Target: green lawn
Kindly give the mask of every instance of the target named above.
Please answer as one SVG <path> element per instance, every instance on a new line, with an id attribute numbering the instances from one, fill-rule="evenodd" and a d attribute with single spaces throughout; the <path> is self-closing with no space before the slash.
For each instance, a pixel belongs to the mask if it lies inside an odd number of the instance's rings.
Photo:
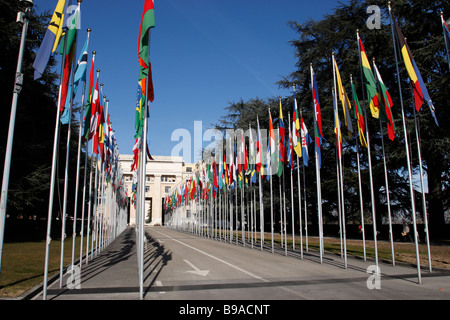
<path id="1" fill-rule="evenodd" d="M 44 276 L 45 258 L 46 244 L 44 240 L 40 242 L 5 243 L 3 248 L 2 267 L 0 275 L 0 297 L 18 297 L 35 286 L 43 282 Z M 60 264 L 61 244 L 61 240 L 54 240 L 50 242 L 49 263 L 49 278 L 54 274 L 59 272 Z M 71 264 L 72 248 L 72 237 L 67 237 L 64 242 L 64 266 Z M 79 258 L 80 242 L 80 237 L 77 237 L 75 248 L 75 261 Z M 86 245 L 84 241 L 83 250 L 85 254 Z"/>

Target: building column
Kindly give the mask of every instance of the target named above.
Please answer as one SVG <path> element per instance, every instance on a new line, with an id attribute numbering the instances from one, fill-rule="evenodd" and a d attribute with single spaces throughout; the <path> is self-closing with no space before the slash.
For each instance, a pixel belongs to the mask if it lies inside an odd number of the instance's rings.
<path id="1" fill-rule="evenodd" d="M 152 193 L 152 218 L 151 225 L 162 225 L 162 204 L 161 200 L 162 196 L 161 189 L 161 179 L 162 175 L 158 174 L 155 174 L 155 179 L 154 183 L 152 187 L 153 189 L 151 193 Z"/>

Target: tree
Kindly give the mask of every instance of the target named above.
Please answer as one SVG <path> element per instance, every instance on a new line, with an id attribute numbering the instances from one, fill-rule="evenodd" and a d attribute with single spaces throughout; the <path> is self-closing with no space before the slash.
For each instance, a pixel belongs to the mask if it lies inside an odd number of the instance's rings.
<path id="1" fill-rule="evenodd" d="M 351 0 L 348 5 L 341 4 L 333 14 L 325 16 L 321 21 L 310 20 L 301 24 L 293 21 L 288 24 L 298 32 L 300 38 L 291 42 L 298 58 L 297 70 L 279 82 L 281 87 L 287 87 L 295 83 L 300 90 L 301 104 L 310 107 L 310 94 L 308 78 L 310 62 L 314 65 L 323 98 L 325 124 L 327 137 L 332 137 L 331 95 L 332 77 L 331 52 L 335 51 L 343 79 L 348 79 L 351 73 L 361 84 L 355 29 L 359 29 L 369 56 L 375 58 L 394 101 L 394 116 L 397 126 L 396 141 L 386 144 L 387 163 L 394 206 L 398 209 L 410 208 L 409 189 L 404 142 L 401 122 L 400 97 L 396 80 L 395 60 L 387 10 L 385 1 L 374 1 L 370 4 L 377 4 L 384 10 L 383 23 L 381 30 L 369 30 L 366 26 L 368 15 L 366 14 L 367 2 L 358 0 Z M 445 223 L 444 214 L 449 209 L 448 184 L 450 135 L 448 123 L 448 90 L 445 89 L 450 77 L 445 59 L 445 48 L 439 16 L 441 11 L 450 12 L 450 5 L 448 1 L 435 1 L 418 0 L 414 1 L 392 1 L 392 9 L 412 50 L 436 106 L 440 127 L 435 124 L 426 105 L 418 115 L 418 120 L 424 167 L 427 173 L 430 192 L 427 196 L 430 228 L 430 236 L 439 236 Z M 378 121 L 369 117 L 369 127 L 374 149 L 374 187 L 377 197 L 377 213 L 383 212 L 384 206 L 381 195 L 378 191 L 384 184 L 384 177 L 380 147 L 380 131 Z M 402 80 L 402 92 L 407 119 L 407 126 L 413 163 L 414 173 L 418 172 L 417 147 L 411 103 L 411 91 L 403 64 L 400 60 L 400 69 Z M 349 176 L 355 167 L 350 156 L 346 156 L 345 181 L 353 183 L 354 177 Z M 353 153 L 354 139 L 349 139 L 345 144 L 346 154 Z M 421 195 L 415 192 L 415 200 L 418 211 L 423 212 L 421 204 Z M 327 145 L 324 154 L 332 152 Z M 359 94 L 361 100 L 362 94 L 360 85 Z"/>
<path id="2" fill-rule="evenodd" d="M 15 126 L 7 209 L 7 216 L 12 219 L 17 218 L 27 219 L 32 217 L 38 219 L 47 217 L 54 133 L 58 95 L 59 73 L 55 68 L 55 57 L 50 58 L 47 69 L 39 81 L 34 81 L 34 72 L 33 65 L 37 51 L 43 39 L 51 17 L 50 11 L 39 15 L 32 10 L 30 14 L 30 21 L 27 35 L 23 61 L 23 71 L 24 77 L 23 88 L 19 96 Z M 0 40 L 2 44 L 0 48 L 0 97 L 4 107 L 3 115 L 0 119 L 0 167 L 3 168 L 9 124 L 10 108 L 12 97 L 22 26 L 15 21 L 19 7 L 19 1 L 0 0 Z M 67 137 L 67 126 L 63 126 L 60 135 L 59 164 L 59 188 L 55 192 L 55 211 L 59 211 L 64 181 L 65 147 L 65 137 Z M 71 151 L 77 149 L 78 123 L 75 116 L 72 127 Z M 75 177 L 77 154 L 75 151 L 70 154 L 71 177 Z M 68 208 L 74 208 L 74 187 L 69 192 L 69 203 Z M 78 112 L 75 107 L 74 113 Z"/>
<path id="3" fill-rule="evenodd" d="M 287 24 L 298 33 L 298 38 L 290 42 L 298 60 L 294 71 L 279 81 L 278 85 L 283 88 L 291 88 L 295 83 L 297 91 L 296 98 L 308 128 L 313 128 L 313 122 L 310 65 L 314 67 L 320 97 L 325 141 L 322 147 L 322 187 L 323 211 L 331 220 L 330 213 L 337 210 L 336 158 L 332 94 L 333 80 L 332 55 L 334 51 L 346 91 L 350 92 L 350 74 L 358 89 L 358 95 L 362 105 L 368 112 L 368 126 L 370 133 L 375 201 L 371 203 L 367 151 L 363 148 L 361 157 L 364 200 L 364 207 L 369 213 L 373 204 L 376 209 L 377 222 L 380 226 L 387 211 L 383 160 L 380 135 L 384 135 L 389 184 L 392 210 L 400 216 L 411 215 L 411 204 L 405 144 L 401 113 L 400 95 L 396 74 L 396 66 L 388 12 L 385 1 L 373 1 L 369 4 L 379 5 L 383 12 L 381 29 L 370 30 L 367 26 L 367 2 L 362 0 L 352 0 L 347 4 L 339 4 L 332 14 L 325 15 L 319 22 L 310 19 L 302 23 L 291 21 Z M 436 126 L 426 104 L 417 115 L 424 171 L 426 171 L 429 190 L 427 196 L 430 236 L 437 238 L 443 236 L 442 231 L 445 224 L 445 213 L 449 211 L 450 158 L 449 93 L 446 89 L 450 79 L 440 18 L 440 11 L 450 12 L 450 1 L 432 1 L 426 0 L 404 1 L 392 1 L 392 9 L 408 41 L 435 105 L 440 127 Z M 358 29 L 370 60 L 374 57 L 383 79 L 394 101 L 393 113 L 396 126 L 396 137 L 394 141 L 387 140 L 386 124 L 381 132 L 379 120 L 372 118 L 363 94 L 356 33 Z M 268 108 L 272 107 L 273 116 L 278 114 L 278 98 L 260 99 L 232 102 L 225 110 L 229 113 L 220 119 L 216 127 L 223 130 L 227 128 L 247 128 L 249 123 L 255 127 L 257 114 L 262 127 L 268 128 Z M 344 139 L 344 183 L 347 217 L 351 221 L 360 221 L 355 144 L 357 136 L 348 137 L 342 124 Z M 413 176 L 417 174 L 419 169 L 417 144 L 410 84 L 401 57 L 399 63 L 407 131 L 412 158 Z M 416 191 L 414 197 L 417 211 L 423 219 L 422 195 Z M 292 112 L 293 97 L 283 98 L 283 113 Z M 315 199 L 315 187 L 308 186 L 308 198 Z M 307 181 L 314 181 L 314 170 L 307 170 Z"/>

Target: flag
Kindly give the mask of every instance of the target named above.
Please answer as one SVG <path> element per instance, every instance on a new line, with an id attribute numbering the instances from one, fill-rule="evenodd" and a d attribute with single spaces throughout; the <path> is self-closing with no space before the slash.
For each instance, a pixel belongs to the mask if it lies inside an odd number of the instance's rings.
<path id="1" fill-rule="evenodd" d="M 358 33 L 358 41 L 359 49 L 364 78 L 365 87 L 368 95 L 368 101 L 370 101 L 370 108 L 372 116 L 377 119 L 381 119 L 383 121 L 387 121 L 384 111 L 380 106 L 380 96 L 379 96 L 375 78 L 373 73 L 365 50 L 361 39 Z"/>
<path id="2" fill-rule="evenodd" d="M 243 184 L 242 183 L 244 178 L 243 175 L 243 170 L 242 166 L 244 163 L 245 162 L 244 157 L 244 152 L 245 148 L 244 141 L 244 135 L 242 131 L 241 134 L 241 145 L 240 149 L 238 153 L 238 183 L 240 188 L 242 188 Z"/>
<path id="3" fill-rule="evenodd" d="M 292 172 L 293 168 L 293 144 L 292 135 L 291 126 L 289 126 L 289 142 L 288 147 L 286 153 L 286 162 L 291 170 Z"/>
<path id="4" fill-rule="evenodd" d="M 95 51 L 93 54 L 91 65 L 89 81 L 89 93 L 88 93 L 86 109 L 84 121 L 84 126 L 83 141 L 87 141 L 91 139 L 90 132 L 90 127 L 92 111 L 93 94 L 94 82 L 94 73 L 95 55 Z"/>
<path id="5" fill-rule="evenodd" d="M 367 148 L 368 146 L 366 140 L 365 133 L 366 135 L 365 121 L 357 94 L 356 89 L 353 83 L 353 81 L 351 81 L 352 90 L 352 94 L 354 103 L 355 117 L 357 121 L 359 136 L 361 145 Z"/>
<path id="6" fill-rule="evenodd" d="M 86 41 L 82 50 L 82 53 L 78 61 L 77 66 L 75 71 L 73 97 L 75 97 L 80 82 L 85 83 L 86 81 L 87 70 L 88 52 L 89 39 L 86 39 Z"/>
<path id="7" fill-rule="evenodd" d="M 218 164 L 219 169 L 218 176 L 218 184 L 219 190 L 222 190 L 223 188 L 223 180 L 224 182 L 223 175 L 223 162 L 222 164 L 220 160 Z"/>
<path id="8" fill-rule="evenodd" d="M 343 111 L 344 118 L 345 124 L 346 125 L 349 137 L 351 137 L 353 133 L 353 128 L 350 114 L 351 106 L 350 100 L 345 89 L 343 85 L 338 66 L 336 60 L 334 60 L 335 68 L 336 75 L 338 88 L 337 89 L 337 94 L 338 98 L 341 103 Z"/>
<path id="9" fill-rule="evenodd" d="M 97 135 L 99 125 L 100 109 L 100 103 L 98 79 L 100 77 L 97 77 L 96 87 L 95 88 L 93 96 L 92 109 L 90 120 L 89 139 L 92 139 L 94 136 L 94 140 L 93 149 L 95 154 L 98 154 L 98 133 Z"/>
<path id="10" fill-rule="evenodd" d="M 86 75 L 88 55 L 88 45 L 89 39 L 87 39 L 82 50 L 82 54 L 80 56 L 76 66 L 73 85 L 72 96 L 72 101 L 75 99 L 78 87 L 81 81 L 84 82 L 86 81 Z M 64 112 L 61 116 L 60 120 L 62 124 L 68 124 L 69 120 L 68 114 L 69 116 L 70 99 L 66 100 Z"/>
<path id="11" fill-rule="evenodd" d="M 279 136 L 280 134 L 279 141 L 279 160 L 277 172 L 278 177 L 281 177 L 283 173 L 283 167 L 286 162 L 286 158 L 285 139 L 285 128 L 282 110 L 281 97 L 280 99 L 280 106 L 279 127 Z"/>
<path id="12" fill-rule="evenodd" d="M 149 68 L 149 63 L 148 59 L 149 55 L 149 30 L 155 27 L 154 4 L 153 0 L 145 0 L 143 12 L 141 22 L 139 36 L 138 52 L 139 64 L 145 69 Z"/>
<path id="13" fill-rule="evenodd" d="M 255 160 L 256 166 L 256 170 L 257 172 L 261 172 L 262 164 L 261 142 L 260 139 L 261 135 L 260 130 L 259 117 L 257 117 L 257 128 L 256 147 L 256 162 Z"/>
<path id="14" fill-rule="evenodd" d="M 235 139 L 233 139 L 234 145 L 234 153 L 233 151 L 231 155 L 233 158 L 234 164 L 233 175 L 233 179 L 235 182 L 237 188 L 238 179 L 237 175 L 238 169 L 238 162 L 237 145 L 237 136 L 235 141 Z"/>
<path id="15" fill-rule="evenodd" d="M 98 119 L 97 124 L 97 128 L 94 137 L 94 149 L 97 149 L 96 144 L 98 147 L 98 151 L 99 152 L 95 153 L 100 155 L 102 164 L 105 162 L 104 145 L 105 139 L 105 125 L 104 106 L 104 102 L 106 101 L 102 101 L 99 105 Z M 103 92 L 101 92 L 102 97 L 103 96 Z"/>
<path id="16" fill-rule="evenodd" d="M 143 132 L 144 118 L 145 95 L 146 85 L 146 78 L 143 78 L 138 81 L 137 95 L 136 100 L 135 126 L 135 137 L 142 137 Z"/>
<path id="17" fill-rule="evenodd" d="M 234 142 L 232 146 L 232 143 L 230 138 L 229 151 L 228 149 L 229 161 L 229 169 L 230 167 L 229 174 L 229 184 L 232 186 L 235 180 L 234 177 L 235 170 L 234 159 L 234 152 L 233 148 Z M 233 138 L 233 143 L 234 141 L 234 136 Z"/>
<path id="18" fill-rule="evenodd" d="M 317 82 L 316 84 L 315 75 L 312 67 L 311 65 L 312 83 L 313 101 L 314 105 L 315 119 L 314 125 L 315 131 L 315 151 L 316 157 L 318 158 L 319 170 L 321 167 L 321 146 L 323 135 L 322 131 L 321 114 L 320 104 L 319 100 Z"/>
<path id="19" fill-rule="evenodd" d="M 374 72 L 379 92 L 380 92 L 381 102 L 384 102 L 385 109 L 385 113 L 388 119 L 387 124 L 388 132 L 388 136 L 391 141 L 395 141 L 395 124 L 393 118 L 392 112 L 391 110 L 393 106 L 393 102 L 391 97 L 382 79 L 378 69 L 375 63 L 376 62 L 373 63 L 374 67 Z"/>
<path id="20" fill-rule="evenodd" d="M 65 50 L 64 62 L 64 66 L 62 82 L 60 110 L 62 112 L 66 111 L 66 102 L 68 94 L 69 88 L 69 83 L 72 71 L 72 67 L 76 52 L 76 46 L 78 30 L 77 27 L 80 20 L 80 6 L 79 4 L 73 15 L 73 19 L 71 20 L 71 24 L 68 29 L 64 36 L 68 38 L 64 40 L 66 43 L 66 49 L 61 48 L 61 53 L 63 54 Z"/>
<path id="21" fill-rule="evenodd" d="M 279 143 L 279 154 L 281 165 L 286 162 L 285 159 L 286 150 L 285 149 L 285 126 L 283 117 L 282 108 L 281 97 L 280 99 L 280 104 L 279 123 L 279 132 L 280 136 Z"/>
<path id="22" fill-rule="evenodd" d="M 65 21 L 64 17 L 67 7 L 69 1 L 63 0 L 59 0 L 56 7 L 47 30 L 39 49 L 34 62 L 33 67 L 35 70 L 34 77 L 35 81 L 41 78 L 48 64 L 49 59 L 51 54 L 55 52 L 60 42 L 63 31 L 63 25 Z"/>
<path id="23" fill-rule="evenodd" d="M 391 19 L 394 24 L 400 49 L 407 72 L 412 86 L 414 98 L 414 103 L 416 111 L 420 111 L 423 104 L 426 101 L 428 105 L 437 126 L 439 126 L 435 113 L 435 108 L 431 99 L 420 72 L 415 61 L 411 51 L 402 32 L 399 27 L 391 11 Z"/>
<path id="24" fill-rule="evenodd" d="M 334 129 L 336 136 L 336 147 L 338 152 L 338 156 L 340 160 L 342 157 L 342 138 L 341 134 L 340 123 L 336 98 L 336 94 L 333 89 L 333 100 L 334 120 Z"/>
<path id="25" fill-rule="evenodd" d="M 306 167 L 308 166 L 309 158 L 309 154 L 308 149 L 309 145 L 312 141 L 306 126 L 304 122 L 303 117 L 301 117 L 301 142 L 302 146 L 303 162 Z"/>
<path id="26" fill-rule="evenodd" d="M 267 159 L 266 163 L 267 169 L 266 176 L 269 181 L 271 175 L 273 175 L 274 174 L 272 170 L 273 169 L 273 165 L 276 164 L 276 160 L 280 158 L 276 155 L 276 146 L 274 129 L 270 109 L 269 111 L 269 127 L 270 127 L 269 131 L 268 148 Z"/>
<path id="27" fill-rule="evenodd" d="M 302 158 L 302 149 L 300 133 L 299 131 L 301 130 L 299 118 L 299 114 L 297 102 L 296 98 L 294 98 L 294 108 L 293 115 L 292 132 L 293 148 L 295 151 L 298 157 Z"/>
<path id="28" fill-rule="evenodd" d="M 320 136 L 319 125 L 317 121 L 316 121 L 314 125 L 315 125 L 315 150 L 316 156 L 318 159 L 318 169 L 321 169 L 321 143 L 322 137 Z"/>
<path id="29" fill-rule="evenodd" d="M 213 185 L 216 192 L 217 192 L 218 188 L 218 184 L 217 167 L 215 160 L 213 164 L 212 162 L 213 168 L 214 166 L 213 171 Z"/>
<path id="30" fill-rule="evenodd" d="M 321 111 L 319 98 L 318 93 L 317 84 L 315 79 L 315 75 L 312 67 L 311 66 L 312 79 L 312 83 L 313 101 L 314 105 L 315 117 L 317 124 L 317 128 L 319 129 L 319 133 L 322 138 L 323 136 L 322 126 L 321 115 Z"/>
<path id="31" fill-rule="evenodd" d="M 228 168 L 226 162 L 226 155 L 224 152 L 224 165 L 223 163 L 224 171 L 224 179 L 225 185 L 229 185 Z"/>
<path id="32" fill-rule="evenodd" d="M 140 67 L 139 80 L 147 79 L 148 83 L 148 100 L 151 102 L 155 101 L 154 100 L 154 88 L 153 84 L 152 75 L 151 63 L 149 61 L 149 66 L 148 68 Z M 145 94 L 144 96 L 144 101 L 145 99 Z"/>
<path id="33" fill-rule="evenodd" d="M 143 95 L 143 101 L 149 100 L 147 101 L 154 102 L 154 89 L 152 75 L 151 63 L 149 59 L 149 45 L 150 29 L 155 27 L 154 4 L 153 0 L 144 0 L 145 2 L 140 27 L 138 49 L 138 58 L 140 66 L 139 80 L 141 84 Z M 143 111 L 146 110 L 147 118 L 149 113 L 148 107 L 145 103 L 141 103 L 139 113 L 140 125 L 143 125 L 145 114 Z M 142 135 L 142 128 L 136 130 L 136 136 Z M 136 114 L 136 121 L 138 116 Z"/>
<path id="34" fill-rule="evenodd" d="M 255 165 L 256 160 L 255 143 L 253 137 L 253 133 L 251 128 L 250 126 L 249 132 L 250 130 L 249 141 L 249 165 L 248 169 L 250 176 L 251 181 L 252 183 L 256 183 L 256 163 Z"/>

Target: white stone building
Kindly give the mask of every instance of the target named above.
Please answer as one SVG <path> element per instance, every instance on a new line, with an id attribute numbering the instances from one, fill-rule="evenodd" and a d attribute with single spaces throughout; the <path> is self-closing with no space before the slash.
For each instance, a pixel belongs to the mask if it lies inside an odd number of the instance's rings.
<path id="1" fill-rule="evenodd" d="M 149 160 L 146 165 L 146 210 L 146 220 L 151 226 L 164 224 L 162 210 L 164 198 L 171 190 L 175 186 L 182 181 L 186 176 L 191 175 L 194 170 L 195 165 L 184 163 L 182 157 L 160 156 L 152 156 L 154 160 Z M 132 196 L 132 186 L 133 174 L 131 171 L 131 165 L 133 161 L 133 155 L 120 155 L 119 160 L 123 169 L 124 180 L 127 190 L 128 197 Z M 129 217 L 129 225 L 135 224 L 136 210 L 130 200 Z"/>

